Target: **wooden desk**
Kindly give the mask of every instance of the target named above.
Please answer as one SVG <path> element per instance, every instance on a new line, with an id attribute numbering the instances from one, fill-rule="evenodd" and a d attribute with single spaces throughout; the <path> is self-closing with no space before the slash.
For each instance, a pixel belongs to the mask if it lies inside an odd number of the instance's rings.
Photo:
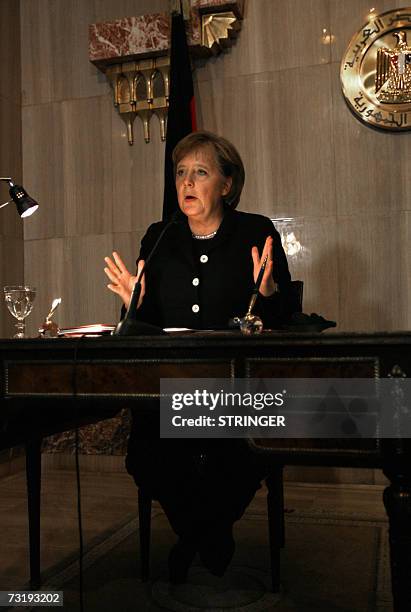
<path id="1" fill-rule="evenodd" d="M 246 338 L 234 332 L 129 338 L 99 338 L 32 340 L 0 340 L 1 375 L 0 386 L 0 448 L 25 443 L 28 450 L 28 488 L 30 521 L 31 577 L 34 586 L 40 582 L 39 547 L 40 522 L 39 507 L 40 468 L 39 445 L 43 436 L 78 425 L 110 417 L 121 408 L 159 397 L 160 378 L 249 377 L 281 378 L 304 377 L 364 377 L 411 376 L 411 332 L 364 334 L 352 333 L 294 334 L 268 332 L 256 338 Z M 384 491 L 384 503 L 389 519 L 393 593 L 395 610 L 408 612 L 411 608 L 411 449 L 410 439 L 377 441 L 301 440 L 291 444 L 289 440 L 274 440 L 259 442 L 270 454 L 274 463 L 366 467 L 381 467 L 392 484 Z"/>

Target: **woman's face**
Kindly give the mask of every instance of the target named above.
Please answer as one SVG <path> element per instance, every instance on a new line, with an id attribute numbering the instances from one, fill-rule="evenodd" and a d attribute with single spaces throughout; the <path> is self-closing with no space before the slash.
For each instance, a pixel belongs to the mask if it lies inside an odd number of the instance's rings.
<path id="1" fill-rule="evenodd" d="M 227 195 L 231 187 L 232 179 L 225 177 L 221 174 L 216 162 L 212 148 L 208 146 L 204 146 L 182 158 L 176 168 L 176 187 L 180 209 L 190 219 L 206 222 L 221 217 L 223 209 L 222 196 Z"/>

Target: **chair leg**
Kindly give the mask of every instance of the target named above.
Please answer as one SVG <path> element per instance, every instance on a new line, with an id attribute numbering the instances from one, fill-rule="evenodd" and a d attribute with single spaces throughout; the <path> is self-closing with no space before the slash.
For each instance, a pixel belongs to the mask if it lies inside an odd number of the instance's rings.
<path id="1" fill-rule="evenodd" d="M 149 579 L 150 569 L 150 547 L 151 525 L 151 514 L 152 500 L 151 496 L 145 493 L 146 492 L 139 487 L 138 492 L 139 522 L 140 545 L 141 567 L 141 578 L 143 582 L 147 581 Z"/>
<path id="2" fill-rule="evenodd" d="M 267 496 L 267 506 L 271 563 L 272 588 L 275 593 L 280 590 L 280 549 L 284 547 L 285 541 L 284 506 L 283 479 L 283 468 L 280 466 L 273 469 L 270 474 L 266 479 L 266 483 L 268 491 Z"/>

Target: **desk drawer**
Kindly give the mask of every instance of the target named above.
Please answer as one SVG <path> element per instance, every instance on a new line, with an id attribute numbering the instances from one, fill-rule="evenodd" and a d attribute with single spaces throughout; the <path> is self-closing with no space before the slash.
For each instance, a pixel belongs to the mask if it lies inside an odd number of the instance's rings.
<path id="1" fill-rule="evenodd" d="M 6 369 L 6 397 L 27 396 L 69 396 L 140 397 L 160 397 L 160 378 L 229 378 L 233 376 L 233 366 L 230 360 L 201 359 L 203 360 L 165 360 L 118 362 L 66 363 L 46 362 L 30 362 L 8 363 Z"/>

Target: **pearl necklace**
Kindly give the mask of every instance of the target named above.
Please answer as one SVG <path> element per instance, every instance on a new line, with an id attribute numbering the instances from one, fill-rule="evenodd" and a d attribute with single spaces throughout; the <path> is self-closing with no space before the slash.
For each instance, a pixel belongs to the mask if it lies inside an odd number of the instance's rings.
<path id="1" fill-rule="evenodd" d="M 217 233 L 217 230 L 215 230 L 215 231 L 209 234 L 205 235 L 199 235 L 192 233 L 192 237 L 195 239 L 200 240 L 205 240 L 213 238 Z"/>

